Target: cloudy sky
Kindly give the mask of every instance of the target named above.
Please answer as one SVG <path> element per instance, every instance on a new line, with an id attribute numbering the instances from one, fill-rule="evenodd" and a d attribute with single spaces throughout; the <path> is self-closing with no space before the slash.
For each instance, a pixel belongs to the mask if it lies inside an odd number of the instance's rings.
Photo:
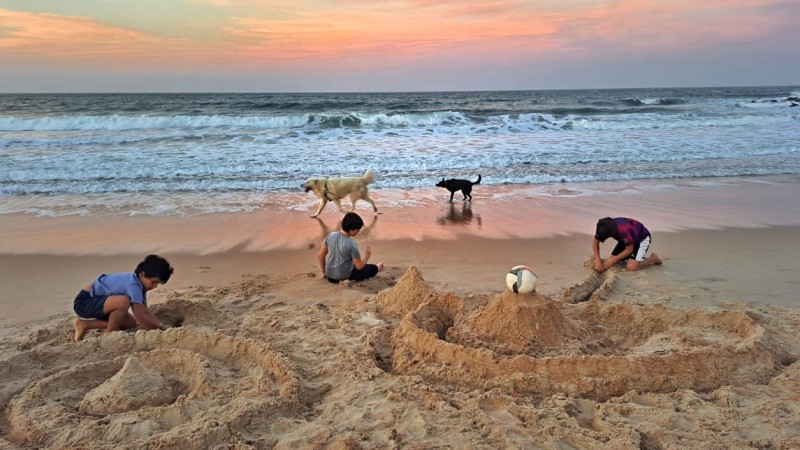
<path id="1" fill-rule="evenodd" d="M 800 0 L 231 0 L 0 0 L 0 92 L 217 92 L 398 91 L 778 85 L 800 85 Z"/>

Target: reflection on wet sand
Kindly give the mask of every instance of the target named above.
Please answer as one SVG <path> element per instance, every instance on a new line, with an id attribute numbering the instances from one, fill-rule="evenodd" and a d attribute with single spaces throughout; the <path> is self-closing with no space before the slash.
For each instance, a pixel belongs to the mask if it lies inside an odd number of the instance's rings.
<path id="1" fill-rule="evenodd" d="M 468 225 L 475 221 L 479 229 L 482 224 L 481 215 L 472 213 L 471 204 L 464 202 L 459 210 L 453 203 L 449 204 L 449 208 L 446 214 L 440 215 L 437 219 L 437 223 L 441 225 L 453 224 Z"/>
<path id="2" fill-rule="evenodd" d="M 318 217 L 315 218 L 319 224 L 320 228 L 320 233 L 318 241 L 322 241 L 331 231 L 339 230 L 341 223 L 341 218 L 337 220 L 335 225 L 331 227 L 326 224 L 323 220 Z M 371 221 L 365 220 L 364 222 L 364 226 L 360 231 L 358 236 L 363 238 L 368 237 L 372 229 L 375 225 L 379 216 L 375 215 Z"/>

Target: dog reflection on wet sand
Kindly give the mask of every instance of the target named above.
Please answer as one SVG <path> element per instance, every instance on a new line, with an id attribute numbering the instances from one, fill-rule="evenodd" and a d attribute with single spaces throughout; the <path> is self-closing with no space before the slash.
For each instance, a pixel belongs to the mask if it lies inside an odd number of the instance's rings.
<path id="1" fill-rule="evenodd" d="M 460 208 L 456 208 L 455 204 L 450 203 L 446 214 L 442 215 L 437 218 L 437 223 L 441 225 L 453 224 L 470 225 L 474 220 L 479 228 L 482 223 L 481 216 L 478 214 L 473 214 L 470 203 L 463 203 Z"/>

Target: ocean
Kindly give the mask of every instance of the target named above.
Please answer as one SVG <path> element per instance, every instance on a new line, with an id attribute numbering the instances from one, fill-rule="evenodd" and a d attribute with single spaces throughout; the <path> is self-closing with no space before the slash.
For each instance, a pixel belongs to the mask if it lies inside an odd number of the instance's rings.
<path id="1" fill-rule="evenodd" d="M 597 184 L 659 180 L 665 187 L 678 180 L 800 173 L 800 87 L 763 87 L 393 93 L 26 94 L 0 94 L 0 214 L 23 213 L 38 216 L 93 215 L 138 215 L 179 216 L 269 209 L 312 210 L 318 199 L 299 188 L 305 178 L 323 176 L 359 176 L 371 168 L 377 180 L 369 189 L 382 205 L 411 206 L 420 201 L 447 201 L 448 193 L 433 186 L 442 178 L 482 178 L 482 185 L 568 186 L 579 195 L 592 195 Z"/>

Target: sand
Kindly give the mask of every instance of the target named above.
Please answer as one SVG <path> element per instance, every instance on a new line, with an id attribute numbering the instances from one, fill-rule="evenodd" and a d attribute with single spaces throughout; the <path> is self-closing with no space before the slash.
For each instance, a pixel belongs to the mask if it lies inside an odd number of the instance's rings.
<path id="1" fill-rule="evenodd" d="M 800 234 L 800 184 L 795 176 L 687 184 L 679 189 L 603 199 L 573 195 L 574 186 L 560 187 L 562 194 L 519 202 L 483 202 L 479 189 L 466 216 L 461 203 L 384 208 L 376 215 L 360 209 L 369 226 L 358 238 L 386 268 L 376 278 L 344 287 L 320 279 L 314 258 L 323 234 L 336 227 L 337 215 L 330 206 L 318 221 L 307 217 L 312 211 L 279 211 L 180 218 L 38 218 L 20 214 L 0 216 L 0 281 L 2 285 L 0 326 L 0 448 L 634 448 L 800 448 L 800 310 L 797 299 Z M 98 273 L 130 270 L 148 252 L 162 253 L 177 268 L 172 280 L 150 293 L 151 308 L 170 330 L 88 333 L 80 343 L 71 342 L 71 298 Z M 600 215 L 622 215 L 625 208 L 650 226 L 663 265 L 632 273 L 619 266 L 597 275 L 588 264 L 593 223 Z M 534 294 L 515 294 L 504 288 L 505 270 L 520 263 L 533 267 L 540 279 Z"/>

